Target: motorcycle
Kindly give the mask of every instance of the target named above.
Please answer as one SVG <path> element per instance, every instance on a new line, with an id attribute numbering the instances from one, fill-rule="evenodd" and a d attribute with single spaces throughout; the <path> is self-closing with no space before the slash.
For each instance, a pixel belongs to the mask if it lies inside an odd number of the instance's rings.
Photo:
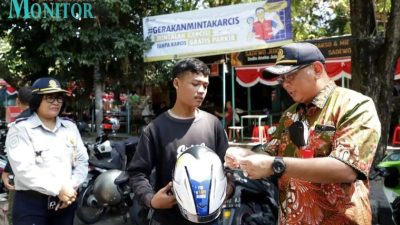
<path id="1" fill-rule="evenodd" d="M 373 180 L 379 177 L 383 178 L 383 188 L 384 194 L 390 205 L 392 217 L 393 222 L 398 225 L 400 225 L 400 179 L 399 181 L 400 175 L 400 152 L 396 151 L 391 151 L 384 157 L 382 161 L 378 163 L 374 169 L 375 173 L 371 175 L 369 179 Z M 376 214 L 377 218 L 373 219 L 378 221 L 385 218 L 379 218 L 379 214 Z"/>
<path id="2" fill-rule="evenodd" d="M 233 195 L 223 206 L 223 225 L 254 225 L 273 224 L 277 224 L 278 218 L 278 189 L 277 180 L 275 177 L 271 177 L 257 180 L 253 180 L 249 179 L 244 175 L 242 170 L 232 170 L 233 178 L 235 186 L 235 190 Z M 257 145 L 252 150 L 257 152 L 263 149 L 265 145 Z"/>
<path id="3" fill-rule="evenodd" d="M 128 174 L 125 170 L 135 151 L 138 141 L 138 137 L 133 137 L 119 141 L 109 141 L 107 135 L 102 135 L 96 139 L 96 143 L 92 145 L 88 144 L 88 149 L 94 157 L 89 158 L 89 172 L 88 177 L 80 189 L 80 194 L 77 201 L 77 215 L 80 220 L 87 224 L 92 224 L 98 222 L 107 211 L 112 210 L 123 216 L 124 221 L 127 221 L 127 214 L 131 213 L 129 209 L 135 204 L 132 192 L 130 187 Z M 138 220 L 137 215 L 131 215 L 132 220 Z M 133 223 L 136 225 L 141 225 L 144 223 Z"/>
<path id="4" fill-rule="evenodd" d="M 101 135 L 97 137 L 94 143 L 85 143 L 85 146 L 88 152 L 88 154 L 90 159 L 95 159 L 99 160 L 112 157 L 111 156 L 112 147 L 108 136 L 107 133 L 102 133 Z"/>
<path id="5" fill-rule="evenodd" d="M 6 155 L 0 154 L 0 174 L 2 174 L 7 164 L 8 160 Z M 0 193 L 3 193 L 8 191 L 3 182 L 1 178 L 0 180 Z"/>
<path id="6" fill-rule="evenodd" d="M 120 122 L 118 118 L 110 116 L 105 116 L 102 122 L 102 128 L 104 132 L 110 133 L 110 131 L 112 135 L 116 135 L 116 131 L 119 130 L 120 126 Z"/>
<path id="7" fill-rule="evenodd" d="M 8 158 L 7 158 L 5 150 L 5 146 L 6 138 L 8 130 L 8 125 L 5 121 L 1 120 L 0 121 L 0 174 L 2 174 L 8 162 Z M 5 187 L 3 183 L 2 179 L 0 179 L 0 193 L 3 193 L 8 191 Z"/>

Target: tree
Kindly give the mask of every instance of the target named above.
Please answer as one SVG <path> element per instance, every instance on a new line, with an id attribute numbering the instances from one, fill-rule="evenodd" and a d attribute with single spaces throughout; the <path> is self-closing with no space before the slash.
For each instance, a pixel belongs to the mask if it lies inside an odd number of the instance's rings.
<path id="1" fill-rule="evenodd" d="M 185 1 L 167 0 L 163 1 L 155 0 L 100 0 L 92 3 L 96 19 L 66 20 L 59 21 L 49 18 L 24 20 L 20 19 L 7 20 L 10 1 L 1 2 L 0 19 L 0 38 L 10 44 L 10 49 L 0 53 L 0 71 L 10 71 L 1 74 L 8 74 L 13 85 L 31 81 L 45 74 L 49 74 L 63 80 L 79 79 L 85 81 L 86 97 L 92 92 L 95 71 L 99 72 L 100 82 L 111 77 L 132 88 L 136 85 L 166 83 L 172 65 L 171 61 L 143 63 L 142 53 L 151 43 L 143 39 L 142 18 L 150 16 L 217 6 L 251 2 L 247 0 L 197 0 Z M 295 41 L 321 37 L 347 34 L 352 33 L 354 41 L 352 45 L 353 78 L 351 87 L 372 97 L 377 105 L 382 124 L 382 142 L 376 158 L 381 158 L 388 139 L 388 129 L 390 121 L 390 107 L 393 101 L 391 95 L 394 67 L 399 54 L 399 0 L 342 0 L 332 1 L 292 0 L 292 18 Z M 385 16 L 377 18 L 374 15 L 385 15 L 389 15 L 387 25 Z M 378 18 L 384 22 L 377 23 Z"/>
<path id="2" fill-rule="evenodd" d="M 85 80 L 93 85 L 94 81 L 100 82 L 108 76 L 123 79 L 120 66 L 129 55 L 139 55 L 143 50 L 143 43 L 141 35 L 133 32 L 131 26 L 135 22 L 134 17 L 131 13 L 132 8 L 129 6 L 134 3 L 127 0 L 116 1 L 106 0 L 93 2 L 93 12 L 95 18 L 66 19 L 62 20 L 54 18 L 44 18 L 23 20 L 19 19 L 9 20 L 5 19 L 7 12 L 2 13 L 3 22 L 1 26 L 2 33 L 9 41 L 12 47 L 7 55 L 9 63 L 13 59 L 19 59 L 23 62 L 14 70 L 22 74 L 23 80 L 33 80 L 40 76 L 48 74 L 65 81 L 79 79 Z M 95 110 L 99 112 L 96 127 L 99 128 L 102 119 L 101 100 L 101 95 L 96 97 L 99 109 Z M 87 96 L 93 91 L 91 87 L 87 92 Z M 90 74 L 84 74 L 83 71 L 87 72 L 89 67 Z M 102 93 L 101 89 L 95 93 Z M 95 87 L 102 88 L 101 84 Z"/>
<path id="3" fill-rule="evenodd" d="M 143 51 L 150 46 L 149 41 L 143 40 L 142 18 L 148 16 L 175 12 L 183 10 L 198 8 L 198 1 L 191 2 L 168 0 L 164 1 L 150 0 L 101 0 L 92 2 L 95 18 L 65 19 L 44 18 L 28 19 L 8 19 L 11 0 L 1 3 L 0 18 L 0 38 L 7 41 L 11 47 L 1 59 L 4 70 L 12 71 L 11 83 L 15 82 L 22 85 L 44 75 L 51 75 L 63 81 L 74 80 L 83 80 L 86 88 L 85 98 L 80 98 L 80 101 L 89 101 L 88 95 L 93 91 L 94 82 L 98 82 L 96 87 L 102 89 L 104 80 L 113 79 L 113 84 L 120 83 L 129 88 L 148 83 L 154 85 L 167 81 L 171 62 L 143 63 Z M 102 112 L 101 105 L 101 90 L 97 90 L 96 107 L 98 112 Z M 96 128 L 102 119 L 102 114 L 98 113 Z M 88 106 L 84 102 L 81 106 Z"/>
<path id="4" fill-rule="evenodd" d="M 352 73 L 351 88 L 371 97 L 376 105 L 382 127 L 382 135 L 375 159 L 375 162 L 379 162 L 385 154 L 389 136 L 389 131 L 391 120 L 391 111 L 400 105 L 393 101 L 392 91 L 393 87 L 393 79 L 396 63 L 399 56 L 400 28 L 400 2 L 395 0 L 362 0 L 314 1 L 306 1 L 292 0 L 292 21 L 294 29 L 294 35 L 296 40 L 302 40 L 335 35 L 352 34 Z"/>
<path id="5" fill-rule="evenodd" d="M 350 34 L 350 12 L 348 0 L 324 1 L 296 0 L 292 0 L 292 5 L 291 9 L 294 40 L 304 40 L 325 37 L 337 36 L 346 34 Z"/>
<path id="6" fill-rule="evenodd" d="M 387 1 L 380 1 L 381 5 L 386 5 L 388 12 L 388 20 L 384 30 L 381 31 L 377 23 L 376 1 L 372 0 L 350 0 L 351 16 L 351 27 L 353 40 L 352 45 L 352 76 L 351 87 L 371 97 L 376 104 L 382 127 L 382 135 L 375 159 L 375 162 L 379 162 L 385 154 L 388 138 L 391 115 L 391 107 L 393 104 L 393 98 L 392 93 L 395 67 L 400 51 L 400 1 L 395 0 Z"/>

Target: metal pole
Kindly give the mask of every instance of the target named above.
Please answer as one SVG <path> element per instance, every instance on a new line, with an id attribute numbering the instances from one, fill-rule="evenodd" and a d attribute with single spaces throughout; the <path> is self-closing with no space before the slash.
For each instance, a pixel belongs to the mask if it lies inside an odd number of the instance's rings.
<path id="1" fill-rule="evenodd" d="M 127 111 L 126 109 L 127 113 L 127 134 L 129 135 L 131 130 L 130 127 L 130 100 L 129 102 L 130 98 L 130 93 L 128 89 L 127 94 L 126 107 Z"/>
<path id="2" fill-rule="evenodd" d="M 231 89 L 232 95 L 232 102 L 231 100 L 232 106 L 232 122 L 232 126 L 236 126 L 235 124 L 236 122 L 235 120 L 236 116 L 236 111 L 235 94 L 235 73 L 234 68 L 235 67 L 231 66 L 231 85 L 232 91 Z M 236 140 L 236 130 L 232 130 L 233 134 L 233 140 Z"/>
<path id="3" fill-rule="evenodd" d="M 247 90 L 247 114 L 250 115 L 251 115 L 251 87 L 248 87 Z M 251 130 L 251 126 L 248 127 L 250 127 L 249 130 L 250 128 L 250 135 L 252 131 L 253 130 Z M 242 138 L 244 137 L 242 132 Z M 243 124 L 240 126 L 244 126 Z M 250 121 L 252 120 L 247 120 Z M 250 124 L 251 125 L 251 121 Z"/>
<path id="4" fill-rule="evenodd" d="M 96 117 L 95 112 L 95 102 L 94 97 L 91 101 L 92 107 L 92 111 L 91 126 L 90 131 L 93 132 L 94 132 L 95 122 L 95 115 Z"/>
<path id="5" fill-rule="evenodd" d="M 247 112 L 247 114 L 251 115 L 251 87 L 248 87 L 247 90 L 247 104 L 248 102 L 247 107 L 248 114 Z"/>
<path id="6" fill-rule="evenodd" d="M 341 86 L 343 87 L 347 86 L 345 84 L 345 78 L 343 74 L 341 77 Z"/>
<path id="7" fill-rule="evenodd" d="M 225 105 L 226 99 L 226 76 L 225 78 L 226 70 L 226 63 L 224 59 L 223 66 L 222 83 L 223 87 L 222 88 L 223 93 L 222 98 L 223 98 L 222 101 L 222 114 L 225 115 L 225 111 L 226 103 Z M 225 129 L 226 120 L 225 122 L 225 116 L 223 116 L 222 119 L 222 125 Z M 225 58 L 226 60 L 226 57 Z"/>

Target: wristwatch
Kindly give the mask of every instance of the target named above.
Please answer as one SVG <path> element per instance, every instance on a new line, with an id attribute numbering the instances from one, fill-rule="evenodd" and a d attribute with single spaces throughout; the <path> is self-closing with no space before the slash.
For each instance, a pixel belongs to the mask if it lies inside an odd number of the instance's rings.
<path id="1" fill-rule="evenodd" d="M 275 177 L 280 178 L 282 176 L 285 171 L 286 167 L 286 165 L 282 157 L 275 157 L 273 162 L 272 165 L 272 171 L 274 172 L 274 176 L 277 176 Z"/>

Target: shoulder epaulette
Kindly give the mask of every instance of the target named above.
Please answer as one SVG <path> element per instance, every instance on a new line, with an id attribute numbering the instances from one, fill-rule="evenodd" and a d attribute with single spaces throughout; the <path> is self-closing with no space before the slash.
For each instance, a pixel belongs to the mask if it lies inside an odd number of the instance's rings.
<path id="1" fill-rule="evenodd" d="M 18 118 L 13 122 L 16 124 L 22 121 L 24 121 L 28 119 L 30 117 L 21 117 L 23 118 Z"/>

